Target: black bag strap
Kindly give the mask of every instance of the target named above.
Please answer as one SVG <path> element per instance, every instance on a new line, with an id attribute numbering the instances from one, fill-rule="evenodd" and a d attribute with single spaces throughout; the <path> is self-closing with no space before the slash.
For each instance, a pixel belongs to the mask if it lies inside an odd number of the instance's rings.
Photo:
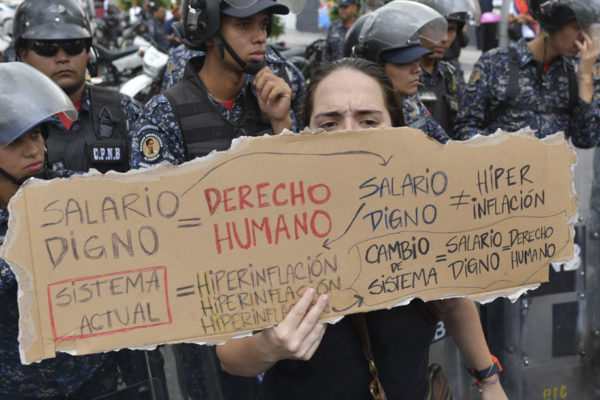
<path id="1" fill-rule="evenodd" d="M 363 354 L 368 363 L 369 370 L 373 378 L 373 380 L 369 388 L 373 397 L 378 400 L 388 400 L 382 384 L 379 378 L 372 350 L 370 338 L 367 325 L 366 318 L 364 313 L 350 315 L 350 319 L 354 330 L 361 341 Z"/>

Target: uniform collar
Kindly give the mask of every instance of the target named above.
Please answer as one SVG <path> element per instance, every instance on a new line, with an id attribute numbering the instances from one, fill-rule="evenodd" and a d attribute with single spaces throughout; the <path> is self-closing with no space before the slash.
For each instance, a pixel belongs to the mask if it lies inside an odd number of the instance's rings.
<path id="1" fill-rule="evenodd" d="M 534 57 L 525 39 L 521 39 L 517 42 L 516 47 L 517 53 L 519 57 L 520 66 L 523 67 L 531 63 L 535 65 L 537 61 Z M 562 69 L 566 62 L 567 64 L 569 59 L 561 56 L 558 56 L 550 65 L 549 69 L 552 70 L 558 66 Z"/>
<path id="2" fill-rule="evenodd" d="M 525 39 L 520 39 L 517 43 L 515 47 L 518 55 L 519 55 L 519 63 L 521 67 L 522 67 L 530 63 L 535 63 L 537 62 L 534 57 Z"/>

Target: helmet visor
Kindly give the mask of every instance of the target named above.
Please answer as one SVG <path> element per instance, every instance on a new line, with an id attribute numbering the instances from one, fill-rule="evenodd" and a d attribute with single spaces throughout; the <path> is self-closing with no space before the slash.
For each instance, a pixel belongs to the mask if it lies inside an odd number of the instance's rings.
<path id="1" fill-rule="evenodd" d="M 69 119 L 73 120 L 77 119 L 77 111 L 64 91 L 45 75 L 29 65 L 20 62 L 0 63 L 0 76 L 4 77 L 0 81 L 0 149 L 9 144 L 57 113 L 64 112 Z"/>
<path id="2" fill-rule="evenodd" d="M 472 22 L 478 24 L 481 18 L 481 9 L 478 0 L 419 0 L 420 2 L 429 6 L 444 15 L 447 19 L 456 21 L 462 23 Z"/>

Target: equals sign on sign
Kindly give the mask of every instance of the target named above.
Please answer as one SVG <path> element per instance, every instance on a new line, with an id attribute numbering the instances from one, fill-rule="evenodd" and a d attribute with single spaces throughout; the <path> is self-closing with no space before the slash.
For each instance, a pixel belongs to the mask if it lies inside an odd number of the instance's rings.
<path id="1" fill-rule="evenodd" d="M 440 255 L 436 256 L 436 262 L 442 262 L 447 261 L 447 255 L 443 254 L 444 255 Z"/>
<path id="2" fill-rule="evenodd" d="M 179 227 L 177 228 L 191 228 L 198 227 L 202 226 L 202 219 L 200 218 L 183 218 L 185 219 L 180 219 L 177 221 L 181 224 L 177 226 Z"/>
<path id="3" fill-rule="evenodd" d="M 175 295 L 178 297 L 184 297 L 192 295 L 196 294 L 195 293 L 195 286 L 193 285 L 188 285 L 190 286 L 185 286 L 177 288 L 176 289 L 177 294 Z"/>

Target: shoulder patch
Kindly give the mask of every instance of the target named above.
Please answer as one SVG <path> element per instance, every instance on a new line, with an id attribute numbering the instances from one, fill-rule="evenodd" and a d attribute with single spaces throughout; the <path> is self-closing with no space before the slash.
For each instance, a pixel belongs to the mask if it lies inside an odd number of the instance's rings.
<path id="1" fill-rule="evenodd" d="M 479 68 L 475 67 L 472 72 L 470 78 L 469 83 L 472 84 L 476 83 L 480 78 L 481 73 L 480 72 Z"/>
<path id="2" fill-rule="evenodd" d="M 162 146 L 163 145 L 161 139 L 157 135 L 153 134 L 146 134 L 140 142 L 140 151 L 143 155 L 145 161 L 150 162 L 155 161 L 159 157 Z"/>

